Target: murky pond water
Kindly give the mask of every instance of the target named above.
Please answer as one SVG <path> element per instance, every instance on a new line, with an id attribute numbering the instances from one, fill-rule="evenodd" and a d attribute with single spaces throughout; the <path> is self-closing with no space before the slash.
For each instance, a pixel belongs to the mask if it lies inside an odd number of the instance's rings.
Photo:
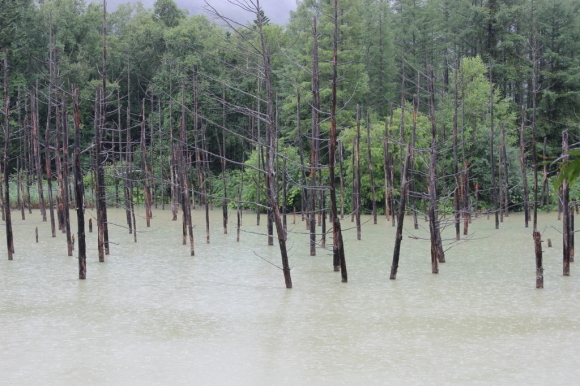
<path id="1" fill-rule="evenodd" d="M 155 210 L 151 229 L 140 220 L 137 244 L 123 226 L 124 212 L 112 209 L 109 213 L 111 221 L 111 254 L 105 263 L 97 263 L 96 233 L 88 233 L 89 256 L 86 282 L 77 280 L 77 259 L 67 256 L 64 234 L 51 239 L 49 225 L 41 222 L 37 210 L 24 221 L 15 220 L 15 261 L 7 261 L 4 249 L 0 249 L 0 378 L 2 384 L 101 384 L 290 385 L 313 384 L 575 384 L 580 378 L 580 274 L 572 264 L 570 277 L 562 277 L 561 238 L 555 213 L 541 215 L 539 223 L 545 239 L 552 238 L 554 248 L 544 246 L 545 290 L 535 290 L 535 271 L 531 230 L 524 228 L 522 215 L 513 214 L 495 231 L 492 220 L 476 219 L 471 226 L 473 240 L 451 247 L 438 275 L 431 274 L 428 241 L 404 238 L 397 281 L 388 281 L 395 231 L 382 217 L 377 225 L 365 223 L 361 242 L 353 230 L 345 232 L 349 283 L 340 283 L 340 274 L 333 272 L 330 254 L 320 249 L 317 257 L 309 256 L 304 223 L 290 219 L 290 258 L 294 288 L 286 291 L 281 271 L 266 261 L 279 265 L 278 248 L 267 246 L 262 227 L 256 227 L 254 214 L 245 212 L 242 239 L 238 244 L 233 223 L 227 236 L 222 233 L 219 209 L 212 212 L 212 244 L 205 244 L 204 212 L 194 211 L 196 257 L 189 256 L 189 247 L 181 245 L 180 221 L 170 222 L 170 211 Z M 405 232 L 426 238 L 426 230 L 414 231 L 410 222 Z M 39 227 L 40 243 L 34 243 L 34 228 Z"/>

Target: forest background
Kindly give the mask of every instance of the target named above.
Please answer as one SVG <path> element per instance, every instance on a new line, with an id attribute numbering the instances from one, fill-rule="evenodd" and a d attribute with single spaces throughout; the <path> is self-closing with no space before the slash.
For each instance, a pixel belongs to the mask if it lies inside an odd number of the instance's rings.
<path id="1" fill-rule="evenodd" d="M 72 173 L 73 128 L 78 129 L 79 169 L 89 190 L 84 203 L 131 207 L 136 204 L 154 205 L 171 204 L 176 216 L 178 206 L 190 198 L 194 205 L 223 205 L 225 229 L 230 208 L 253 209 L 270 213 L 274 200 L 283 213 L 298 212 L 312 217 L 326 213 L 331 182 L 337 183 L 339 214 L 381 213 L 393 218 L 401 197 L 406 149 L 410 147 L 408 209 L 419 215 L 435 205 L 439 217 L 454 212 L 457 219 L 488 209 L 498 216 L 539 206 L 550 210 L 563 205 L 554 181 L 559 165 L 551 161 L 567 159 L 562 133 L 572 148 L 579 141 L 578 114 L 580 103 L 580 3 L 570 0 L 342 0 L 336 3 L 326 0 L 301 0 L 285 26 L 272 23 L 257 1 L 231 0 L 230 6 L 249 16 L 232 19 L 206 4 L 214 19 L 180 10 L 172 0 L 157 0 L 151 10 L 138 3 L 120 5 L 110 13 L 105 2 L 0 0 L 0 49 L 2 53 L 2 125 L 4 201 L 11 195 L 24 213 L 24 207 L 52 208 L 52 193 L 57 203 L 73 202 L 67 175 Z M 336 118 L 336 176 L 330 181 L 332 116 Z M 571 187 L 571 201 L 578 197 L 578 187 Z M 333 66 L 335 42 L 338 62 Z"/>

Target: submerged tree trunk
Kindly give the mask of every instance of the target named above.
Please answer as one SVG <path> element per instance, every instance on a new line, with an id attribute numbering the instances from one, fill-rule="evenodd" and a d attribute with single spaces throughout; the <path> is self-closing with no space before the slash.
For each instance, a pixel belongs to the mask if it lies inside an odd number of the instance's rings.
<path id="1" fill-rule="evenodd" d="M 570 229 L 570 215 L 569 190 L 568 181 L 564 179 L 561 186 L 561 203 L 563 214 L 563 220 L 562 224 L 563 230 L 562 232 L 563 236 L 563 276 L 569 276 L 570 272 L 570 240 L 571 236 Z M 565 163 L 568 159 L 568 130 L 564 130 L 562 133 L 562 158 Z"/>
<path id="2" fill-rule="evenodd" d="M 333 258 L 335 266 L 339 265 L 341 270 L 342 282 L 348 281 L 344 247 L 341 228 L 340 219 L 338 215 L 336 198 L 335 181 L 335 159 L 337 140 L 337 133 L 336 135 L 337 125 L 336 118 L 337 108 L 338 56 L 338 0 L 334 0 L 334 22 L 332 72 L 332 81 L 331 85 L 332 93 L 332 97 L 330 119 L 330 133 L 329 164 L 330 194 L 330 207 L 333 226 Z"/>
<path id="3" fill-rule="evenodd" d="M 66 99 L 63 93 L 62 100 L 62 162 L 62 197 L 64 220 L 65 233 L 66 231 L 68 256 L 73 256 L 74 245 L 71 233 L 69 203 L 70 203 L 69 184 L 69 143 L 68 126 L 67 122 L 68 120 L 66 106 Z"/>
<path id="4" fill-rule="evenodd" d="M 544 288 L 543 281 L 543 274 L 542 255 L 541 236 L 538 231 L 533 231 L 533 235 L 535 250 L 536 274 L 536 288 Z"/>
<path id="5" fill-rule="evenodd" d="M 80 116 L 78 102 L 78 90 L 75 90 L 73 96 L 74 118 L 74 126 L 75 130 L 74 141 L 74 167 L 75 191 L 77 218 L 78 252 L 79 274 L 79 279 L 86 279 L 86 250 L 84 208 L 84 186 L 80 164 Z"/>
<path id="6" fill-rule="evenodd" d="M 309 193 L 310 204 L 309 205 L 309 221 L 310 243 L 310 255 L 315 257 L 316 253 L 316 189 L 318 184 L 317 175 L 319 148 L 319 112 L 320 108 L 319 93 L 319 69 L 317 21 L 315 16 L 313 22 L 313 32 L 312 75 L 312 87 L 311 132 L 312 136 L 311 143 L 311 157 L 310 180 L 311 191 Z"/>
<path id="7" fill-rule="evenodd" d="M 527 169 L 525 153 L 525 139 L 524 135 L 525 123 L 525 110 L 522 105 L 521 115 L 520 138 L 520 164 L 522 172 L 522 177 L 524 208 L 524 217 L 525 227 L 528 227 L 530 211 L 529 202 L 529 195 L 527 177 Z"/>
<path id="8" fill-rule="evenodd" d="M 431 133 L 432 137 L 431 141 L 430 154 L 429 185 L 429 222 L 431 242 L 432 273 L 438 273 L 438 269 L 437 262 L 441 263 L 445 263 L 445 257 L 442 245 L 437 206 L 438 204 L 437 199 L 437 129 L 435 115 L 435 108 L 433 78 L 433 74 L 430 84 L 430 103 Z"/>
<path id="9" fill-rule="evenodd" d="M 408 186 L 408 179 L 407 177 L 411 150 L 409 144 L 407 148 L 403 170 L 401 176 L 401 188 L 400 201 L 398 213 L 397 225 L 395 243 L 393 252 L 393 256 L 390 275 L 390 280 L 395 280 L 397 275 L 400 254 L 400 250 L 402 239 L 403 226 L 405 214 L 405 209 Z"/>
<path id="10" fill-rule="evenodd" d="M 3 65 L 4 106 L 4 160 L 3 158 L 4 184 L 5 192 L 3 205 L 5 214 L 6 228 L 7 248 L 8 260 L 13 260 L 14 247 L 11 217 L 10 199 L 9 195 L 10 191 L 9 186 L 9 169 L 8 169 L 10 133 L 10 112 L 9 108 L 10 104 L 10 100 L 8 88 L 8 68 L 7 49 L 4 47 L 3 54 Z"/>

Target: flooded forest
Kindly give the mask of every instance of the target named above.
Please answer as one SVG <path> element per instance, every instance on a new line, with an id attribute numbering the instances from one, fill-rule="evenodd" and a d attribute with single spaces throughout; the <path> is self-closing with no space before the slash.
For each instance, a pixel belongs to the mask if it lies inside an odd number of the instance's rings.
<path id="1" fill-rule="evenodd" d="M 492 221 L 498 234 L 504 232 L 502 223 L 515 213 L 528 235 L 531 286 L 544 287 L 542 254 L 552 241 L 544 236 L 543 212 L 556 216 L 563 275 L 569 275 L 574 256 L 574 214 L 578 212 L 578 161 L 580 90 L 580 4 L 573 0 L 305 0 L 298 2 L 286 25 L 273 24 L 257 0 L 230 0 L 235 17 L 224 15 L 208 1 L 203 14 L 190 14 L 171 0 L 157 0 L 151 10 L 140 3 L 122 4 L 110 11 L 106 1 L 60 0 L 0 0 L 1 100 L 0 198 L 6 238 L 5 256 L 13 262 L 28 246 L 13 235 L 14 219 L 50 223 L 51 237 L 62 239 L 62 251 L 78 259 L 78 279 L 88 279 L 87 258 L 105 262 L 118 246 L 110 241 L 112 232 L 129 233 L 136 244 L 161 217 L 178 223 L 177 236 L 193 260 L 200 256 L 195 247 L 221 234 L 236 234 L 234 243 L 263 243 L 277 249 L 277 260 L 266 260 L 280 269 L 286 288 L 292 288 L 290 245 L 304 244 L 310 256 L 323 256 L 339 281 L 348 282 L 344 234 L 348 232 L 362 245 L 367 242 L 362 226 L 394 228 L 391 239 L 372 233 L 384 246 L 373 251 L 390 269 L 389 279 L 396 280 L 405 243 L 426 242 L 430 247 L 430 263 L 424 271 L 438 275 L 450 247 L 477 240 L 478 219 Z M 111 228 L 110 211 L 123 211 L 122 221 Z M 425 237 L 408 236 L 408 230 L 425 228 Z M 87 243 L 87 233 L 96 232 L 96 242 Z"/>

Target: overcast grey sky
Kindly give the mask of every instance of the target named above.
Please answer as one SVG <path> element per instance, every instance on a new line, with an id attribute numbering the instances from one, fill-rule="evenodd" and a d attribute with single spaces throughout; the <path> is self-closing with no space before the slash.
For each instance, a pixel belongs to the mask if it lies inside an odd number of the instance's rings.
<path id="1" fill-rule="evenodd" d="M 286 24 L 289 19 L 290 11 L 296 9 L 296 0 L 260 0 L 260 4 L 271 21 L 278 24 Z M 253 17 L 249 18 L 247 13 L 242 11 L 225 0 L 208 0 L 209 3 L 220 12 L 239 21 L 253 20 Z M 205 0 L 174 0 L 180 9 L 187 9 L 191 15 L 204 13 Z M 138 0 L 107 0 L 107 7 L 112 11 L 120 4 L 129 2 L 136 3 Z M 141 0 L 145 7 L 152 8 L 155 0 Z M 90 1 L 98 2 L 102 0 L 92 0 Z M 245 20 L 238 20 L 242 18 Z"/>

